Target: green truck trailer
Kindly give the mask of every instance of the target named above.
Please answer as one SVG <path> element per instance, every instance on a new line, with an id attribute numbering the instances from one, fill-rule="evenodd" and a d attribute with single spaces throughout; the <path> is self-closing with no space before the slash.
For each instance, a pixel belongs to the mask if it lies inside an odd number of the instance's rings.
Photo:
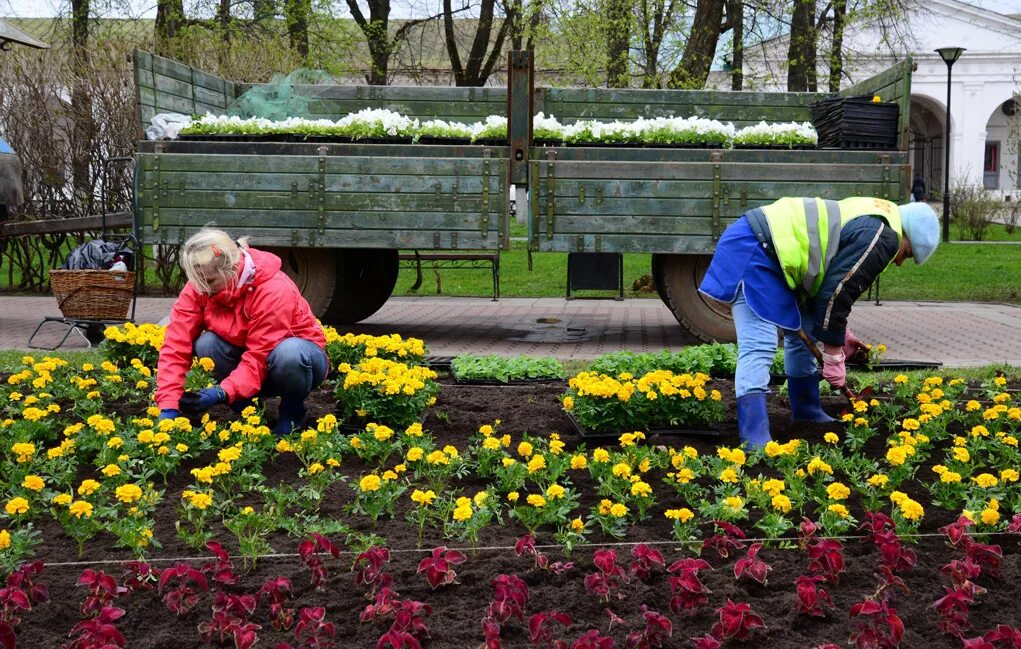
<path id="1" fill-rule="evenodd" d="M 899 105 L 898 147 L 887 150 L 716 149 L 573 146 L 537 146 L 532 137 L 532 116 L 541 111 L 567 124 L 582 119 L 626 120 L 670 115 L 714 118 L 739 127 L 760 122 L 808 122 L 812 102 L 837 96 L 828 93 L 742 92 L 534 87 L 530 53 L 511 52 L 507 88 L 485 88 L 313 85 L 294 88 L 309 97 L 305 117 L 335 119 L 364 108 L 387 108 L 413 118 L 479 122 L 489 115 L 508 116 L 508 141 L 476 145 L 347 143 L 300 141 L 139 141 L 135 171 L 135 221 L 137 237 L 147 244 L 177 245 L 207 223 L 253 238 L 254 244 L 277 252 L 317 313 L 328 323 L 353 323 L 370 316 L 388 300 L 397 279 L 399 250 L 450 252 L 509 250 L 509 219 L 527 222 L 529 252 L 652 252 L 651 272 L 660 296 L 684 327 L 703 340 L 732 340 L 733 328 L 728 311 L 696 291 L 722 230 L 745 211 L 785 196 L 817 196 L 834 199 L 863 194 L 901 202 L 907 200 L 910 177 L 907 142 L 912 63 L 908 59 L 839 94 L 846 96 L 875 94 Z M 134 53 L 141 130 L 158 112 L 221 113 L 253 85 L 236 83 L 143 51 Z"/>

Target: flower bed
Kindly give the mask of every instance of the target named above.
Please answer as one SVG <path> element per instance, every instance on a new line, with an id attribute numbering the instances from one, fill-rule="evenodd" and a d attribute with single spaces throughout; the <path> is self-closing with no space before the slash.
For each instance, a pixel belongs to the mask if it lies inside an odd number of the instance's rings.
<path id="1" fill-rule="evenodd" d="M 499 385 L 513 383 L 551 381 L 562 380 L 567 376 L 563 365 L 558 359 L 550 357 L 531 357 L 523 355 L 518 357 L 504 357 L 493 355 L 482 356 L 470 354 L 461 354 L 451 360 L 451 374 L 460 383 Z"/>
<path id="2" fill-rule="evenodd" d="M 39 573 L 30 566 L 16 578 L 33 605 L 13 627 L 21 646 L 61 646 L 70 630 L 121 633 L 130 647 L 198 646 L 200 633 L 226 629 L 227 647 L 255 633 L 263 647 L 319 641 L 321 646 L 371 646 L 387 635 L 431 636 L 430 647 L 478 646 L 489 636 L 507 646 L 525 646 L 531 635 L 579 643 L 585 634 L 666 646 L 715 646 L 747 635 L 755 646 L 813 647 L 877 633 L 902 646 L 961 647 L 960 639 L 990 634 L 991 646 L 1004 646 L 997 624 L 1018 625 L 1009 578 L 1018 572 L 1018 450 L 1021 414 L 1009 391 L 1019 380 L 994 378 L 971 384 L 946 376 L 905 376 L 878 385 L 880 398 L 857 406 L 839 426 L 794 427 L 781 399 L 769 403 L 776 443 L 755 454 L 728 445 L 630 433 L 597 446 L 570 436 L 559 385 L 540 385 L 504 390 L 445 384 L 422 422 L 402 427 L 367 426 L 355 439 L 336 435 L 338 403 L 328 389 L 309 400 L 314 426 L 279 443 L 264 429 L 267 416 L 252 411 L 239 420 L 220 406 L 206 419 L 154 427 L 147 411 L 144 365 L 75 367 L 35 357 L 5 375 L 0 394 L 6 420 L 0 430 L 4 495 L 0 556 L 9 568 L 33 553 L 48 563 Z M 76 555 L 75 529 L 94 523 L 98 528 L 84 543 L 85 559 L 115 561 L 86 567 L 58 565 Z M 726 442 L 736 440 L 732 387 L 720 384 Z M 163 481 L 153 466 L 176 451 L 185 454 Z M 35 584 L 46 584 L 54 601 L 45 604 Z"/>

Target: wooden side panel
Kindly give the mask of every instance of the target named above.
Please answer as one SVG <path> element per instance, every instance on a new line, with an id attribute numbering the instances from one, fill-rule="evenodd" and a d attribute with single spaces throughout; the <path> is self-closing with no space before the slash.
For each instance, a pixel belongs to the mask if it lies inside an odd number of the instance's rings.
<path id="1" fill-rule="evenodd" d="M 142 131 L 148 127 L 153 116 L 161 112 L 177 112 L 186 114 L 223 113 L 235 96 L 235 87 L 234 83 L 174 61 L 144 51 L 136 50 L 133 55 L 139 122 Z"/>
<path id="2" fill-rule="evenodd" d="M 240 234 L 251 234 L 257 244 L 291 246 L 450 249 L 498 249 L 509 245 L 506 191 L 507 160 L 499 158 L 424 158 L 368 156 L 325 156 L 138 153 L 136 218 L 147 241 L 178 243 L 209 222 Z"/>

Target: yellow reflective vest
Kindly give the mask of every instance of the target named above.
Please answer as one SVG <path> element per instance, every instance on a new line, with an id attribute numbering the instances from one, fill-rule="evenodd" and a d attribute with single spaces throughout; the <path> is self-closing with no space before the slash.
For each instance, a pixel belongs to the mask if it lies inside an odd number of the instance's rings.
<path id="1" fill-rule="evenodd" d="M 863 216 L 876 216 L 881 218 L 896 232 L 899 243 L 903 235 L 899 210 L 895 203 L 877 198 L 853 197 L 839 201 L 826 200 L 818 198 L 784 198 L 762 208 L 768 224 L 774 248 L 789 287 L 814 296 L 821 287 L 827 267 L 837 252 L 842 227 L 853 219 Z"/>

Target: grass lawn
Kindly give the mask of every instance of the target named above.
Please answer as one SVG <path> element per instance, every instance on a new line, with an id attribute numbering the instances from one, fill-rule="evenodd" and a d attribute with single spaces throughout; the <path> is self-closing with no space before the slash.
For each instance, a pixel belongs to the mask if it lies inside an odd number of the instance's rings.
<path id="1" fill-rule="evenodd" d="M 964 301 L 1021 303 L 1021 245 L 1004 245 L 960 242 L 941 246 L 927 264 L 919 267 L 909 261 L 899 268 L 893 266 L 883 274 L 880 284 L 882 300 Z M 506 297 L 563 297 L 566 293 L 566 253 L 533 253 L 533 271 L 528 271 L 526 242 L 512 241 L 511 250 L 501 253 L 501 296 Z M 454 296 L 490 296 L 492 281 L 488 270 L 440 270 L 442 294 Z M 651 254 L 624 254 L 625 297 L 659 298 L 654 292 L 636 293 L 630 289 L 637 278 L 650 272 Z M 436 295 L 436 281 L 434 272 L 423 267 L 423 284 L 416 292 L 410 289 L 416 278 L 414 270 L 402 270 L 393 295 Z M 607 292 L 585 292 L 581 295 L 607 295 Z"/>

